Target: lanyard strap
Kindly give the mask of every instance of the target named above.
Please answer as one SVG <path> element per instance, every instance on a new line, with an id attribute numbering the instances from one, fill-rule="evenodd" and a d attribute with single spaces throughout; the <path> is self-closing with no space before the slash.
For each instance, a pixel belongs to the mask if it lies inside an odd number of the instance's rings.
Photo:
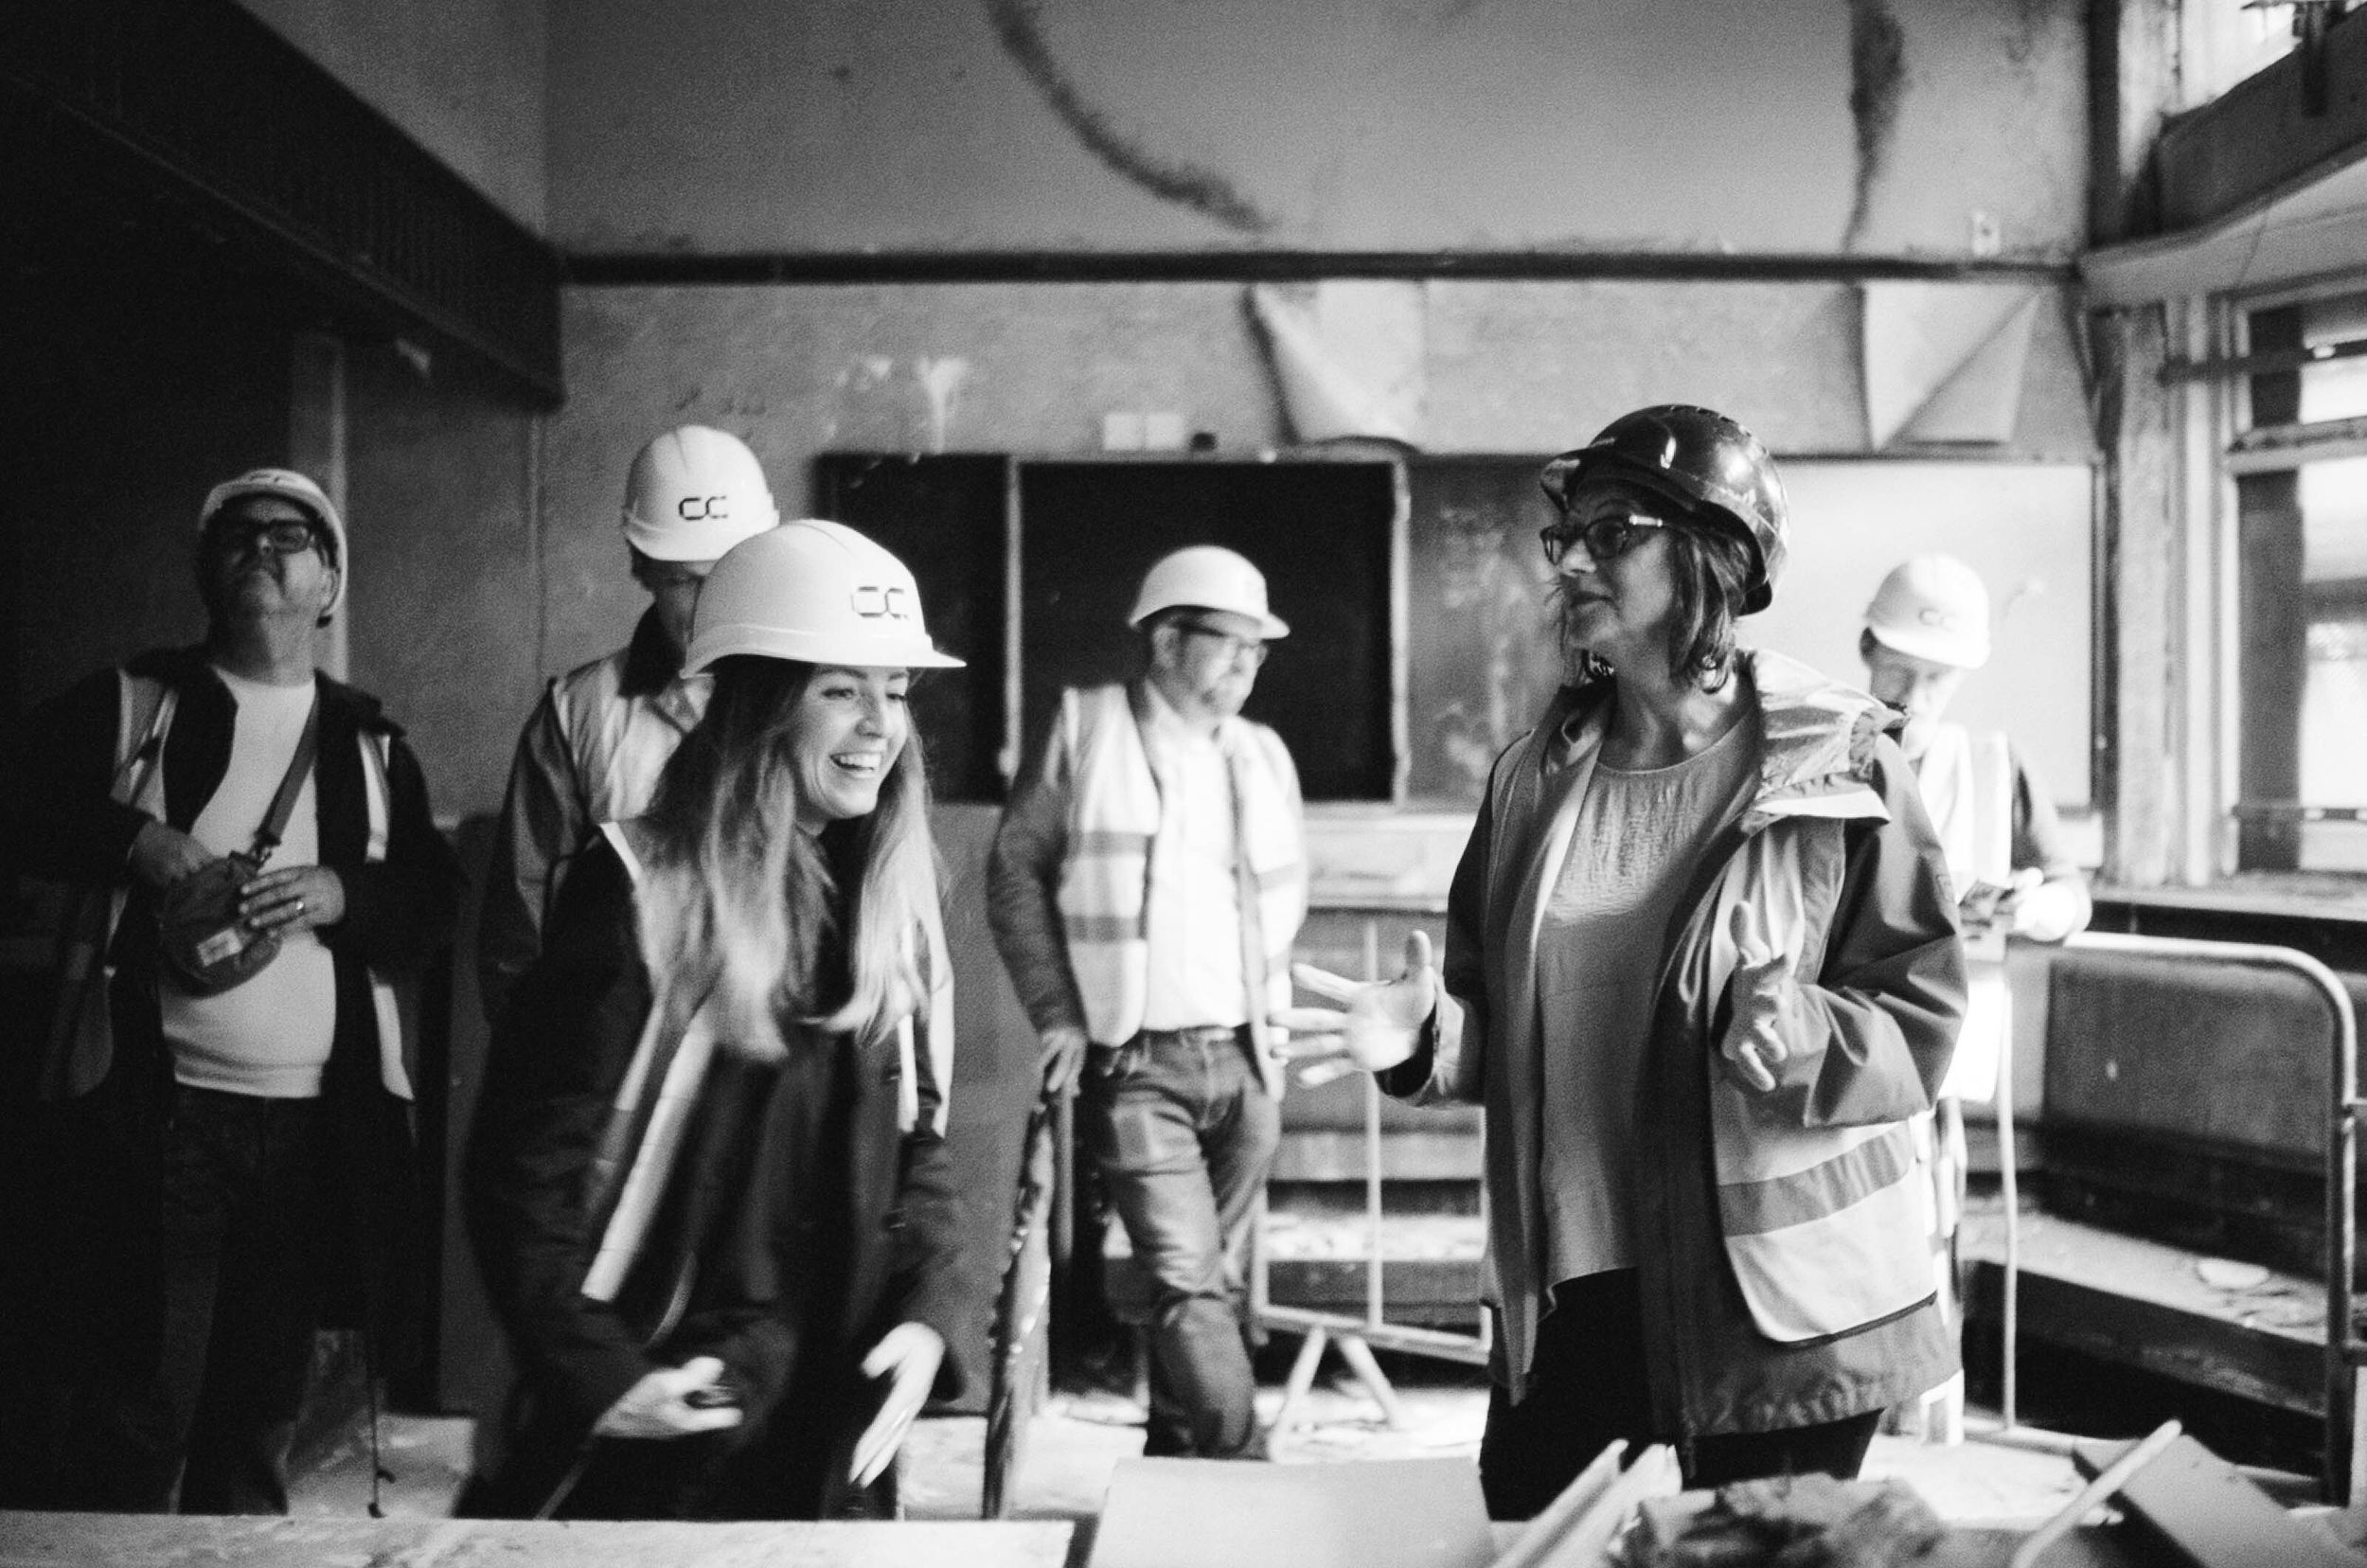
<path id="1" fill-rule="evenodd" d="M 258 868 L 267 863 L 278 846 L 306 776 L 311 773 L 317 749 L 320 718 L 318 698 L 316 694 L 286 773 L 272 802 L 264 823 L 257 832 L 252 857 Z"/>

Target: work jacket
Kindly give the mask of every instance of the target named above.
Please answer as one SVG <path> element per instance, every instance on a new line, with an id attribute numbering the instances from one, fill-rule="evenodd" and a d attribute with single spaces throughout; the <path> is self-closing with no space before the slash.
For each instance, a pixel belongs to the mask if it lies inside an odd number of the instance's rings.
<path id="1" fill-rule="evenodd" d="M 1099 1045 L 1122 1045 L 1143 1027 L 1149 962 L 1147 923 L 1152 861 L 1175 851 L 1163 759 L 1146 739 L 1150 695 L 1139 682 L 1066 690 L 1041 753 L 1016 785 L 998 829 L 988 867 L 989 915 L 999 952 L 1036 1029 L 1077 1026 Z M 1240 997 L 1265 1089 L 1279 1097 L 1286 1083 L 1269 1014 L 1289 1002 L 1289 954 L 1307 910 L 1308 879 L 1299 783 L 1287 749 L 1272 728 L 1235 716 L 1220 722 L 1216 733 L 1233 792 L 1236 896 L 1242 939 Z"/>
<path id="2" fill-rule="evenodd" d="M 1909 1120 L 1928 1108 L 1947 1067 L 1964 999 L 1964 967 L 1944 860 L 1882 704 L 1776 654 L 1744 652 L 1736 674 L 1754 694 L 1761 755 L 1755 788 L 1714 834 L 1664 940 L 1637 1102 L 1633 1212 L 1648 1379 L 1656 1424 L 1672 1438 L 1820 1424 L 1883 1407 L 1937 1384 L 1955 1368 L 1955 1351 L 1931 1298 L 1927 1171 L 1916 1170 Z M 1611 676 L 1563 689 L 1538 728 L 1504 751 L 1451 886 L 1443 997 L 1415 1058 L 1381 1077 L 1384 1089 L 1411 1098 L 1477 1100 L 1486 1107 L 1490 1283 L 1501 1324 L 1495 1373 L 1521 1399 L 1550 1293 L 1540 1187 L 1542 1103 L 1535 956 L 1539 916 L 1553 885 L 1614 703 Z M 1718 1046 L 1729 1018 L 1735 910 L 1747 903 L 1792 966 L 1796 983 L 1781 1024 L 1787 1053 L 1774 1092 L 1760 1096 L 1730 1078 Z"/>
<path id="3" fill-rule="evenodd" d="M 598 824 L 638 817 L 648 807 L 661 769 L 703 716 L 713 678 L 680 674 L 680 659 L 653 608 L 644 613 L 628 646 L 553 679 L 520 735 L 491 850 L 478 933 L 478 973 L 486 1017 L 495 1024 L 510 988 L 539 955 L 544 921 L 570 864 L 589 846 Z"/>
<path id="4" fill-rule="evenodd" d="M 813 1182 L 785 1193 L 783 1223 L 796 1235 L 844 1238 L 798 1267 L 773 1306 L 711 1299 L 719 1247 L 726 1247 L 752 1148 L 744 1117 L 771 1093 L 764 1072 L 720 1049 L 692 1093 L 699 1105 L 664 1155 L 653 1221 L 611 1256 L 622 1173 L 643 1167 L 667 1074 L 646 1066 L 654 996 L 638 939 L 632 880 L 613 844 L 596 839 L 559 895 L 543 957 L 525 978 L 496 1037 L 468 1154 L 464 1191 L 480 1269 L 527 1385 L 511 1448 L 523 1474 L 504 1484 L 529 1500 L 562 1470 L 600 1415 L 650 1370 L 708 1353 L 721 1359 L 742 1393 L 747 1441 L 771 1418 L 828 1425 L 851 1441 L 876 1399 L 854 1364 L 886 1329 L 908 1320 L 934 1327 L 949 1346 L 936 1393 L 950 1398 L 965 1384 L 963 1315 L 986 1298 L 962 1267 L 963 1201 L 940 1124 L 935 1059 L 925 1044 L 906 1058 L 894 1032 L 876 1040 L 827 1035 L 792 1024 L 787 1072 L 816 1069 L 820 1053 L 848 1053 L 832 1078 L 852 1097 L 842 1119 L 818 1104 L 792 1135 L 842 1149 Z M 783 1504 L 792 1518 L 832 1505 L 826 1496 Z M 900 1105 L 918 1102 L 908 1131 Z M 922 1080 L 906 1096 L 908 1071 Z"/>
<path id="5" fill-rule="evenodd" d="M 316 677 L 321 722 L 315 774 L 320 864 L 336 873 L 346 895 L 343 918 L 316 933 L 333 959 L 336 1015 L 321 1096 L 332 1158 L 324 1173 L 328 1221 L 318 1237 L 327 1325 L 386 1327 L 417 1302 L 419 1180 L 409 1096 L 418 1070 L 388 985 L 446 950 L 454 923 L 460 878 L 453 852 L 433 821 L 419 767 L 374 697 L 324 676 Z M 156 683 L 176 694 L 160 753 L 162 821 L 187 833 L 227 774 L 237 703 L 199 648 L 146 652 L 122 670 L 101 670 L 34 712 L 23 731 L 21 787 L 8 827 L 17 863 L 33 873 L 122 893 L 109 951 L 103 1031 L 84 1031 L 76 1045 L 90 1060 L 43 1064 L 41 1081 L 68 1086 L 80 1170 L 104 1189 L 90 1195 L 128 1239 L 152 1234 L 160 1219 L 163 1128 L 174 1078 L 160 1014 L 153 893 L 129 874 L 132 843 L 152 815 L 110 794 L 128 741 L 119 734 L 135 683 Z M 137 1333 L 156 1333 L 160 1288 L 133 1267 L 109 1309 L 134 1314 Z M 108 1251 L 152 1261 L 155 1249 L 134 1244 Z"/>

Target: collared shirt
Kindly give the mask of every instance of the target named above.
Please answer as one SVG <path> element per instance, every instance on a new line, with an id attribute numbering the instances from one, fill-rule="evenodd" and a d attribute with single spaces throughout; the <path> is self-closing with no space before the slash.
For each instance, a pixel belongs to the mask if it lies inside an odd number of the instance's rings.
<path id="1" fill-rule="evenodd" d="M 1171 831 L 1150 857 L 1145 923 L 1148 953 L 1148 988 L 1143 1028 L 1164 1030 L 1203 1025 L 1237 1026 L 1248 1020 L 1236 858 L 1237 839 L 1232 781 L 1217 737 L 1188 725 L 1157 688 L 1147 682 L 1148 722 L 1144 742 L 1160 792 L 1162 811 Z"/>

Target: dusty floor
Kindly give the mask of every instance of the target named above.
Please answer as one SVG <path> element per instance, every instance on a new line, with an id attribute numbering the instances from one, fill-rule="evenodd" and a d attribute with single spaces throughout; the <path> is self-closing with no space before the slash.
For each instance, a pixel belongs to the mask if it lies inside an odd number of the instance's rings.
<path id="1" fill-rule="evenodd" d="M 1312 1464 L 1404 1457 L 1475 1456 L 1486 1406 L 1485 1391 L 1475 1384 L 1449 1382 L 1399 1387 L 1405 1424 L 1393 1432 L 1382 1423 L 1378 1407 L 1351 1381 L 1320 1383 L 1304 1407 L 1308 1423 L 1280 1435 L 1273 1445 L 1278 1462 Z M 2053 1513 L 2078 1489 L 2068 1458 L 1979 1440 L 1946 1449 L 1884 1435 L 1877 1439 L 1865 1473 L 1907 1479 L 1943 1517 L 1959 1522 L 2034 1523 Z M 1112 1465 L 1141 1451 L 1140 1409 L 1115 1396 L 1058 1397 L 1034 1423 L 1014 1511 L 1021 1518 L 1086 1518 L 1097 1514 Z M 395 1479 L 384 1489 L 383 1507 L 392 1516 L 439 1517 L 447 1513 L 466 1468 L 471 1421 L 391 1415 L 381 1431 L 383 1461 Z M 921 1422 L 908 1448 L 904 1482 L 908 1506 L 915 1518 L 959 1519 L 977 1517 L 985 1422 L 976 1417 L 948 1417 Z M 362 1515 L 368 1502 L 367 1432 L 359 1429 L 325 1464 L 298 1480 L 293 1510 L 300 1515 Z M 1281 1402 L 1277 1387 L 1260 1395 L 1268 1415 Z"/>

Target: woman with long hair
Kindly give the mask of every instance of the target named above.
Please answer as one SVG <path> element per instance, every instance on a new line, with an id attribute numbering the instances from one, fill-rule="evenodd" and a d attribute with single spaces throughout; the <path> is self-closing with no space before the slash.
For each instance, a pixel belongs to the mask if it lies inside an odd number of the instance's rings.
<path id="1" fill-rule="evenodd" d="M 550 917 L 545 952 L 514 990 L 498 1025 L 466 1169 L 470 1214 L 482 1272 L 522 1372 L 504 1469 L 472 1489 L 480 1511 L 571 1517 L 811 1518 L 892 1512 L 892 1458 L 923 1400 L 961 1383 L 946 1354 L 959 1313 L 952 1267 L 960 1207 L 941 1132 L 950 1019 L 921 747 L 906 707 L 912 670 L 959 665 L 929 643 L 911 574 L 891 554 L 842 525 L 804 520 L 757 535 L 724 555 L 701 592 L 685 669 L 714 677 L 705 716 L 667 764 L 647 814 L 613 825 L 568 873 Z"/>
<path id="2" fill-rule="evenodd" d="M 1561 515 L 1543 533 L 1569 679 L 1537 726 L 1501 754 L 1450 891 L 1443 975 L 1417 931 L 1397 979 L 1361 986 L 1302 965 L 1299 982 L 1342 1006 L 1283 1009 L 1293 1056 L 1344 1052 L 1396 1095 L 1485 1104 L 1495 1365 L 1480 1466 L 1492 1514 L 1533 1516 L 1611 1441 L 1676 1443 L 1688 1486 L 1810 1470 L 1854 1477 L 1883 1408 L 1934 1386 L 1954 1369 L 1954 1346 L 1934 1300 L 1931 1214 L 1913 1128 L 1945 1076 L 1965 998 L 1964 964 L 1943 858 L 1884 705 L 1779 655 L 1737 647 L 1735 620 L 1770 603 L 1787 554 L 1788 508 L 1772 460 L 1748 430 L 1708 409 L 1668 404 L 1629 414 L 1547 467 L 1542 484 Z"/>

